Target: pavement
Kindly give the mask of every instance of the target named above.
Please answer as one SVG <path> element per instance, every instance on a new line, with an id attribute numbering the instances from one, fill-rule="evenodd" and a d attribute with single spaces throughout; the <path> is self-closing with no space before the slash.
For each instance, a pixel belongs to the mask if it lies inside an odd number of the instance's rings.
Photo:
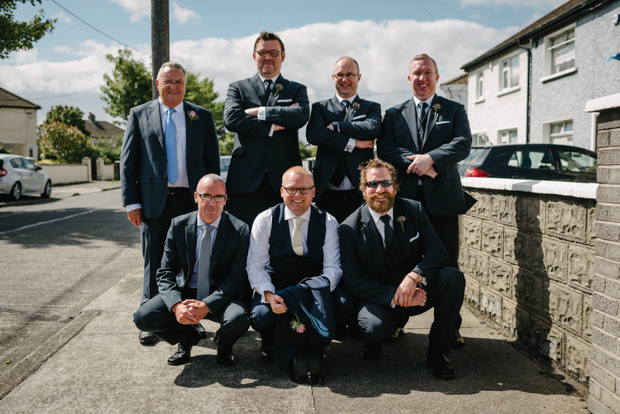
<path id="1" fill-rule="evenodd" d="M 376 361 L 360 360 L 361 342 L 348 337 L 329 345 L 327 381 L 324 385 L 301 385 L 293 383 L 272 364 L 265 363 L 258 357 L 259 337 L 252 329 L 238 341 L 234 348 L 237 365 L 224 368 L 215 362 L 216 349 L 212 341 L 217 325 L 209 321 L 203 322 L 209 336 L 193 349 L 191 361 L 184 366 L 170 367 L 165 361 L 177 348 L 162 341 L 149 347 L 140 345 L 132 316 L 141 298 L 142 268 L 129 269 L 119 282 L 84 308 L 79 315 L 22 361 L 18 362 L 0 378 L 0 413 L 166 413 L 196 410 L 207 413 L 391 413 L 395 412 L 448 413 L 588 413 L 584 387 L 549 369 L 530 357 L 514 339 L 506 337 L 490 322 L 476 314 L 465 305 L 462 310 L 463 322 L 461 330 L 466 342 L 465 348 L 451 352 L 450 357 L 457 370 L 457 378 L 451 382 L 434 378 L 424 363 L 428 332 L 432 321 L 432 312 L 410 318 L 398 343 L 384 344 L 384 356 Z M 56 197 L 118 187 L 118 183 L 97 182 L 54 188 Z"/>

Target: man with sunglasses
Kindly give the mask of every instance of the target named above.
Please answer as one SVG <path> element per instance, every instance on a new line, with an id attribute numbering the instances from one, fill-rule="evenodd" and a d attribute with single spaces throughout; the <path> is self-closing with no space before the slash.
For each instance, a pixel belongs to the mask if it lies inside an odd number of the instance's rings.
<path id="1" fill-rule="evenodd" d="M 357 320 L 361 333 L 365 340 L 361 354 L 362 359 L 370 360 L 379 358 L 382 354 L 382 341 L 390 337 L 398 325 L 406 323 L 409 317 L 434 308 L 434 321 L 429 334 L 429 345 L 426 355 L 426 360 L 434 375 L 441 379 L 447 380 L 455 378 L 455 370 L 447 356 L 450 349 L 450 335 L 454 328 L 463 299 L 465 283 L 463 274 L 455 268 L 446 267 L 447 254 L 420 203 L 412 200 L 396 197 L 399 188 L 394 167 L 383 160 L 373 159 L 361 168 L 360 187 L 366 202 L 342 223 L 339 228 L 341 261 L 345 286 L 357 304 Z"/>
<path id="2" fill-rule="evenodd" d="M 342 276 L 337 229 L 338 223 L 334 217 L 311 204 L 315 194 L 313 175 L 300 165 L 287 170 L 282 177 L 280 192 L 283 203 L 267 210 L 258 215 L 252 226 L 247 264 L 248 277 L 251 287 L 255 292 L 250 313 L 252 326 L 261 336 L 260 357 L 266 361 L 271 361 L 275 337 L 277 316 L 287 312 L 287 307 L 282 297 L 276 294 L 278 290 L 296 285 L 305 278 L 323 277 L 328 280 L 334 301 L 336 324 L 344 324 L 352 312 L 352 306 L 345 293 L 338 285 Z"/>
<path id="3" fill-rule="evenodd" d="M 134 315 L 135 324 L 141 330 L 151 332 L 172 345 L 178 344 L 178 350 L 168 360 L 169 365 L 180 365 L 189 362 L 192 347 L 200 341 L 202 335 L 197 328 L 200 320 L 205 318 L 219 323 L 220 327 L 214 338 L 217 348 L 216 362 L 225 366 L 234 365 L 233 344 L 249 329 L 249 319 L 246 304 L 249 300 L 250 294 L 245 267 L 249 241 L 249 230 L 246 224 L 223 210 L 227 199 L 226 188 L 223 180 L 218 175 L 208 174 L 201 179 L 193 196 L 199 210 L 173 218 L 166 238 L 164 255 L 157 276 L 159 294 L 143 304 Z"/>
<path id="4" fill-rule="evenodd" d="M 226 183 L 230 196 L 229 204 L 227 210 L 251 226 L 258 213 L 279 203 L 280 180 L 284 171 L 295 165 L 301 165 L 298 140 L 298 129 L 305 125 L 309 116 L 309 104 L 306 87 L 299 83 L 287 80 L 280 74 L 281 66 L 285 58 L 285 50 L 282 40 L 275 33 L 261 32 L 255 41 L 253 55 L 258 73 L 250 78 L 231 83 L 226 97 L 224 113 L 224 123 L 227 129 L 235 133 L 235 143 Z"/>

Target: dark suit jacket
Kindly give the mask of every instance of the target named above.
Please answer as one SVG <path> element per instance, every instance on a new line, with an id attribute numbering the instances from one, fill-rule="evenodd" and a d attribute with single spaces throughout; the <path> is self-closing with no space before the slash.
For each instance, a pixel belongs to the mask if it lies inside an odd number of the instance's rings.
<path id="1" fill-rule="evenodd" d="M 267 95 L 258 73 L 255 76 L 230 84 L 225 103 L 224 118 L 225 127 L 230 131 L 235 132 L 235 147 L 233 151 L 226 184 L 229 193 L 251 193 L 257 189 L 266 173 L 273 190 L 279 192 L 283 173 L 289 168 L 295 165 L 301 165 L 297 131 L 307 123 L 309 115 L 309 103 L 305 85 L 284 79 L 280 74 L 275 83 L 283 86 L 281 91 Z M 246 108 L 265 106 L 266 121 L 262 121 L 245 113 Z M 284 130 L 274 132 L 272 137 L 268 137 L 272 124 L 283 126 Z M 299 103 L 297 107 L 288 107 L 294 103 Z"/>
<path id="2" fill-rule="evenodd" d="M 217 232 L 211 255 L 210 265 L 212 292 L 207 298 L 196 298 L 204 301 L 212 312 L 218 313 L 233 299 L 249 300 L 249 286 L 245 269 L 247 254 L 249 246 L 249 232 L 247 224 L 224 211 Z M 182 301 L 182 291 L 189 280 L 196 260 L 197 227 L 197 211 L 173 218 L 166 240 L 164 253 L 161 265 L 157 272 L 157 281 L 159 292 L 169 310 L 174 304 Z"/>
<path id="3" fill-rule="evenodd" d="M 369 208 L 365 202 L 339 226 L 340 249 L 341 263 L 346 290 L 357 300 L 372 302 L 389 307 L 396 291 L 396 287 L 386 281 L 391 278 L 386 272 L 383 243 L 382 239 L 369 212 Z M 399 237 L 402 246 L 409 246 L 410 252 L 405 257 L 410 265 L 411 270 L 423 276 L 430 282 L 439 270 L 445 266 L 448 258 L 445 250 L 419 202 L 397 197 L 394 207 L 394 237 Z M 405 218 L 402 224 L 397 220 L 401 215 Z"/>
<path id="4" fill-rule="evenodd" d="M 381 109 L 380 104 L 362 99 L 357 96 L 354 102 L 359 104 L 360 108 L 355 111 L 349 110 L 345 121 L 342 117 L 343 107 L 335 95 L 332 99 L 313 103 L 311 116 L 306 130 L 306 134 L 308 142 L 318 147 L 315 165 L 313 171 L 316 189 L 316 199 L 320 198 L 325 190 L 341 160 L 344 157 L 353 185 L 358 188 L 360 173 L 358 169 L 359 164 L 374 157 L 373 148 L 366 149 L 354 148 L 351 153 L 344 151 L 349 139 L 372 140 L 378 138 L 381 131 Z M 331 131 L 325 127 L 336 122 L 340 132 Z"/>
<path id="5" fill-rule="evenodd" d="M 438 175 L 433 179 L 427 176 L 421 177 L 426 204 L 433 216 L 451 216 L 465 213 L 467 209 L 465 197 L 457 167 L 457 163 L 469 155 L 472 142 L 472 138 L 465 108 L 460 104 L 435 95 L 426 118 L 427 123 L 422 148 L 418 148 L 417 137 L 417 115 L 413 98 L 386 111 L 383 123 L 383 131 L 377 143 L 378 157 L 393 164 L 397 170 L 400 183 L 399 196 L 415 199 L 419 177 L 414 174 L 406 174 L 407 168 L 411 162 L 405 156 L 426 153 L 433 158 Z M 441 105 L 440 109 L 436 111 L 432 108 L 436 104 Z"/>
<path id="6" fill-rule="evenodd" d="M 122 202 L 124 206 L 141 202 L 144 218 L 155 218 L 160 216 L 165 206 L 167 195 L 167 163 L 164 134 L 158 100 L 154 100 L 145 104 L 132 108 L 128 120 L 122 146 L 121 165 Z M 186 126 L 186 157 L 187 171 L 190 193 L 194 191 L 201 177 L 209 173 L 220 173 L 218 140 L 211 112 L 199 106 L 184 102 L 184 107 Z M 189 120 L 190 111 L 195 111 L 199 119 Z"/>

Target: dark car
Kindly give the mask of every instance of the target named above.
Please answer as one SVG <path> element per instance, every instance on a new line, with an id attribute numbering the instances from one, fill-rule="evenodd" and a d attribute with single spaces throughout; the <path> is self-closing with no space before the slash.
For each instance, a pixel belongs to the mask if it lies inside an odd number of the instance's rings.
<path id="1" fill-rule="evenodd" d="M 502 178 L 583 182 L 596 182 L 597 154 L 592 151 L 578 147 L 566 145 L 546 144 L 511 144 L 505 145 L 478 147 L 473 147 L 468 157 L 459 164 L 459 171 L 462 177 L 485 177 Z"/>

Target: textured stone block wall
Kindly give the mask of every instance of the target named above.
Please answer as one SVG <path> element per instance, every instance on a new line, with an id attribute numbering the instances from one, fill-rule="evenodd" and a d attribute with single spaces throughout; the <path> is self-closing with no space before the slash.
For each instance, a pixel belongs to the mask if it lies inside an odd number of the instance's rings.
<path id="1" fill-rule="evenodd" d="M 538 352 L 551 360 L 555 366 L 581 382 L 586 382 L 589 375 L 593 278 L 594 270 L 594 225 L 596 200 L 589 199 L 523 192 L 467 188 L 478 201 L 468 213 L 461 217 L 461 245 L 459 264 L 467 279 L 466 302 L 483 312 L 509 334 L 516 336 Z"/>

